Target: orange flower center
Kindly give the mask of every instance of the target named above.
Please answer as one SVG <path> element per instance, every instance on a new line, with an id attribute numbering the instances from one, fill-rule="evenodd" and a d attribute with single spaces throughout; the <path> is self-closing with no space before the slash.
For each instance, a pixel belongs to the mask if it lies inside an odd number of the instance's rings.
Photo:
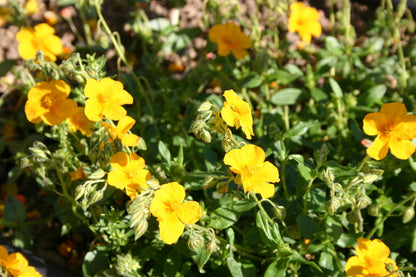
<path id="1" fill-rule="evenodd" d="M 226 45 L 231 49 L 235 49 L 236 47 L 234 42 L 227 37 L 225 36 L 222 37 L 222 42 Z"/>
<path id="2" fill-rule="evenodd" d="M 41 98 L 40 103 L 42 107 L 46 109 L 50 109 L 53 103 L 53 97 L 51 93 L 47 93 L 49 94 L 46 94 Z"/>
<path id="3" fill-rule="evenodd" d="M 101 104 L 103 104 L 109 101 L 108 97 L 102 93 L 98 93 L 97 98 L 98 102 Z"/>

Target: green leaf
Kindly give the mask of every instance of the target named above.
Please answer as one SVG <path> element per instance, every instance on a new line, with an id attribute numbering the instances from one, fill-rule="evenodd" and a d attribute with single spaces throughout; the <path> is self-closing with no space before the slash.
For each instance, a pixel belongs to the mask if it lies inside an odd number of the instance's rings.
<path id="1" fill-rule="evenodd" d="M 17 60 L 5 60 L 1 63 L 0 64 L 0 77 L 5 76 L 10 70 L 17 62 Z"/>
<path id="2" fill-rule="evenodd" d="M 226 208 L 221 207 L 217 209 L 212 213 L 210 224 L 212 228 L 220 230 L 223 229 L 227 228 L 231 226 L 236 222 L 237 222 L 238 218 L 237 214 L 235 213 L 231 210 Z"/>
<path id="3" fill-rule="evenodd" d="M 244 276 L 242 270 L 242 264 L 236 261 L 233 256 L 230 255 L 227 259 L 227 265 L 230 271 L 231 275 L 231 276 L 236 277 L 242 277 Z"/>
<path id="4" fill-rule="evenodd" d="M 360 105 L 364 105 L 368 107 L 371 107 L 376 103 L 381 101 L 387 90 L 387 86 L 383 84 L 379 84 L 371 88 L 366 92 L 363 94 L 358 98 L 358 102 Z"/>
<path id="5" fill-rule="evenodd" d="M 344 49 L 343 45 L 334 37 L 333 36 L 329 36 L 325 38 L 325 48 L 329 51 L 336 56 L 342 55 L 344 53 L 343 49 Z"/>
<path id="6" fill-rule="evenodd" d="M 332 271 L 334 270 L 333 257 L 329 252 L 324 251 L 324 252 L 321 253 L 320 258 L 318 263 L 319 265 L 320 266 L 324 268 Z"/>
<path id="7" fill-rule="evenodd" d="M 158 148 L 159 152 L 164 160 L 168 163 L 168 166 L 171 162 L 171 154 L 169 150 L 166 145 L 161 141 L 159 141 L 158 146 Z"/>
<path id="8" fill-rule="evenodd" d="M 257 205 L 254 201 L 248 200 L 240 200 L 238 201 L 233 201 L 229 207 L 234 211 L 240 213 L 242 213 L 250 210 L 256 206 Z"/>
<path id="9" fill-rule="evenodd" d="M 297 222 L 302 236 L 309 239 L 312 238 L 313 234 L 314 234 L 316 229 L 316 225 L 314 221 L 310 216 L 302 214 L 301 214 L 297 216 L 296 221 Z"/>
<path id="10" fill-rule="evenodd" d="M 173 251 L 169 253 L 169 255 L 164 259 L 163 268 L 163 276 L 175 276 L 175 275 L 180 269 L 182 263 L 182 259 L 181 255 L 178 255 L 177 252 Z"/>
<path id="11" fill-rule="evenodd" d="M 343 93 L 342 90 L 337 81 L 336 82 L 333 78 L 329 78 L 329 83 L 333 92 L 335 97 L 339 99 L 343 97 Z"/>
<path id="12" fill-rule="evenodd" d="M 357 243 L 357 239 L 363 237 L 364 233 L 353 234 L 343 233 L 342 233 L 339 238 L 336 242 L 336 245 L 342 247 L 342 248 L 346 248 L 354 246 Z"/>
<path id="13" fill-rule="evenodd" d="M 271 225 L 268 221 L 267 217 L 260 211 L 258 211 L 256 217 L 256 225 L 259 229 L 261 238 L 266 245 L 273 249 L 275 249 L 279 244 L 282 240 L 280 234 L 279 228 L 277 223 L 275 221 L 271 227 Z"/>
<path id="14" fill-rule="evenodd" d="M 286 275 L 287 268 L 289 264 L 289 260 L 287 259 L 283 260 L 281 260 L 272 262 L 268 267 L 264 275 L 264 277 L 285 277 Z"/>
<path id="15" fill-rule="evenodd" d="M 306 133 L 308 130 L 316 125 L 317 125 L 317 121 L 305 121 L 307 122 L 301 121 L 303 122 L 300 122 L 283 134 L 283 138 L 287 138 L 296 136 L 300 136 Z"/>
<path id="16" fill-rule="evenodd" d="M 286 85 L 289 84 L 298 78 L 300 77 L 283 70 L 278 70 L 269 77 L 273 78 L 271 79 L 277 81 L 275 82 L 282 85 Z"/>
<path id="17" fill-rule="evenodd" d="M 328 218 L 327 216 L 325 227 L 326 225 L 326 230 L 327 234 L 331 236 L 333 239 L 333 241 L 337 241 L 340 237 L 341 236 L 343 231 L 342 224 L 339 222 L 338 222 L 333 218 L 329 216 Z"/>
<path id="18" fill-rule="evenodd" d="M 106 252 L 95 250 L 90 251 L 85 255 L 82 266 L 82 271 L 84 276 L 87 277 L 91 277 L 95 276 L 95 274 L 105 268 L 108 268 L 108 257 Z"/>
<path id="19" fill-rule="evenodd" d="M 202 247 L 200 248 L 194 252 L 194 255 L 192 255 L 192 258 L 196 264 L 200 273 L 204 275 L 205 271 L 203 268 L 204 266 L 208 261 L 211 255 L 211 252 L 206 250 L 205 247 Z"/>
<path id="20" fill-rule="evenodd" d="M 284 88 L 286 89 L 279 90 L 277 93 L 273 94 L 270 100 L 273 104 L 278 105 L 291 105 L 296 104 L 301 95 L 303 91 L 301 89 L 295 88 Z"/>
<path id="21" fill-rule="evenodd" d="M 21 201 L 10 195 L 7 199 L 4 210 L 3 219 L 6 221 L 21 223 L 25 221 L 26 217 L 26 211 L 25 207 Z"/>
<path id="22" fill-rule="evenodd" d="M 324 101 L 328 99 L 328 95 L 322 90 L 318 88 L 314 88 L 312 89 L 311 90 L 311 95 L 314 100 L 318 102 L 320 101 Z"/>
<path id="23" fill-rule="evenodd" d="M 260 86 L 262 83 L 264 78 L 260 75 L 254 72 L 253 72 L 249 74 L 249 75 L 242 79 L 241 84 L 242 87 L 250 88 L 254 88 Z"/>
<path id="24" fill-rule="evenodd" d="M 304 157 L 298 154 L 292 154 L 288 156 L 290 160 L 294 160 L 298 163 L 297 168 L 302 177 L 307 181 L 311 179 L 311 172 L 312 170 L 304 164 Z"/>

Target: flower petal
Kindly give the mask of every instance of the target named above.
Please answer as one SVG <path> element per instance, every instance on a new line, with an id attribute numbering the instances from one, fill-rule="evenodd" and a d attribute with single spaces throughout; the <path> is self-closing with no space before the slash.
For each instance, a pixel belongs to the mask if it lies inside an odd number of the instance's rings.
<path id="1" fill-rule="evenodd" d="M 108 173 L 107 181 L 110 185 L 115 187 L 119 189 L 123 189 L 128 185 L 130 184 L 130 180 L 126 178 L 126 173 L 119 169 L 114 169 Z"/>
<path id="2" fill-rule="evenodd" d="M 166 214 L 166 216 L 162 218 L 158 219 L 159 223 L 159 227 L 160 237 L 162 241 L 169 245 L 173 244 L 177 242 L 179 238 L 183 233 L 185 225 L 177 218 L 175 214 Z"/>
<path id="3" fill-rule="evenodd" d="M 377 135 L 384 132 L 388 127 L 388 123 L 387 118 L 385 114 L 378 112 L 374 112 L 376 113 L 371 113 L 366 115 L 363 120 L 363 130 L 365 134 L 372 136 Z"/>
<path id="4" fill-rule="evenodd" d="M 394 103 L 386 103 L 381 107 L 380 112 L 381 113 L 382 113 L 387 116 L 386 117 L 390 119 L 390 118 L 394 120 L 392 121 L 399 120 L 407 114 L 407 110 L 404 104 L 402 103 L 396 102 L 392 102 Z"/>
<path id="5" fill-rule="evenodd" d="M 353 256 L 348 259 L 346 264 L 345 267 L 346 274 L 349 276 L 354 276 L 358 277 L 363 276 L 361 277 L 368 276 L 369 272 L 364 266 L 363 268 L 363 261 L 357 256 Z"/>
<path id="6" fill-rule="evenodd" d="M 176 213 L 177 216 L 183 223 L 188 225 L 196 223 L 200 218 L 202 213 L 201 208 L 198 202 L 194 201 L 189 201 L 184 203 L 183 203 L 177 208 Z"/>
<path id="7" fill-rule="evenodd" d="M 137 146 L 137 145 L 139 141 L 139 137 L 137 135 L 133 134 L 126 134 L 122 136 L 121 141 L 124 146 L 128 146 L 133 147 Z"/>
<path id="8" fill-rule="evenodd" d="M 116 131 L 118 135 L 125 135 L 134 125 L 136 121 L 131 117 L 130 116 L 126 116 L 122 118 L 121 118 L 118 123 L 116 127 Z"/>
<path id="9" fill-rule="evenodd" d="M 103 112 L 102 114 L 103 108 L 103 107 L 99 102 L 94 99 L 87 99 L 85 102 L 85 114 L 89 120 L 97 122 L 101 120 L 103 117 Z"/>
<path id="10" fill-rule="evenodd" d="M 410 158 L 413 154 L 415 151 L 415 146 L 411 141 L 407 140 L 400 140 L 396 137 L 392 136 L 389 141 L 389 147 L 391 152 L 395 157 L 399 159 L 406 160 Z"/>
<path id="11" fill-rule="evenodd" d="M 388 137 L 379 135 L 376 138 L 369 148 L 367 148 L 367 154 L 372 158 L 379 160 L 383 159 L 387 155 L 388 151 L 388 145 L 389 139 Z"/>

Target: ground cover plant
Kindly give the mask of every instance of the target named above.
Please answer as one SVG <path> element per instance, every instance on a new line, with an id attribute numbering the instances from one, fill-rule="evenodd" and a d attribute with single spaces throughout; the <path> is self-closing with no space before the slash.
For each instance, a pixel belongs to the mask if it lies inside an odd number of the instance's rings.
<path id="1" fill-rule="evenodd" d="M 2 276 L 42 276 L 20 251 L 11 253 L 5 246 L 12 245 L 87 276 L 414 276 L 416 268 L 416 162 L 414 158 L 416 131 L 416 79 L 415 22 L 406 1 L 383 0 L 357 20 L 357 7 L 366 10 L 365 6 L 345 1 L 143 1 L 139 0 L 111 1 L 96 0 L 16 1 L 0 1 L 0 23 L 5 34 L 11 34 L 0 64 L 1 86 L 1 168 L 0 221 L 1 225 L 0 270 Z"/>

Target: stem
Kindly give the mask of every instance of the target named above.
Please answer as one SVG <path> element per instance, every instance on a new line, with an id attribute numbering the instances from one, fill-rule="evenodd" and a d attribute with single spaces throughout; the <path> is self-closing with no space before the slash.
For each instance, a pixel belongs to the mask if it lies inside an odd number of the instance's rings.
<path id="1" fill-rule="evenodd" d="M 95 1 L 94 6 L 97 12 L 98 17 L 101 24 L 104 29 L 105 33 L 109 36 L 114 47 L 119 57 L 124 64 L 128 69 L 129 72 L 137 84 L 137 88 L 139 92 L 145 100 L 149 110 L 151 116 L 154 118 L 154 112 L 151 104 L 145 92 L 140 80 L 134 72 L 133 68 L 128 62 L 125 55 L 124 50 L 122 46 L 116 38 L 114 33 L 110 29 L 102 14 L 101 9 L 101 5 L 99 1 Z M 156 131 L 158 134 L 158 129 L 154 122 L 153 123 Z"/>
<path id="2" fill-rule="evenodd" d="M 305 194 L 304 205 L 304 213 L 307 214 L 308 206 L 308 201 L 310 190 L 315 179 L 316 178 L 311 178 L 308 183 Z"/>
<path id="3" fill-rule="evenodd" d="M 69 195 L 66 184 L 63 179 L 63 177 L 61 173 L 61 169 L 58 165 L 54 159 L 54 163 L 55 169 L 57 173 L 62 189 L 63 194 L 62 192 L 61 196 L 68 200 L 71 204 L 72 211 L 75 216 L 80 219 L 82 223 L 84 223 L 95 236 L 98 237 L 98 235 L 95 229 L 90 225 L 88 221 L 85 217 L 78 213 L 77 209 L 77 205 L 74 199 Z"/>
<path id="4" fill-rule="evenodd" d="M 92 45 L 93 41 L 92 39 L 90 27 L 89 26 L 83 9 L 82 5 L 79 0 L 75 5 L 79 13 L 80 18 L 82 23 L 83 30 L 85 35 L 87 45 L 89 46 Z M 71 30 L 73 28 L 70 23 Z M 78 32 L 76 32 L 74 33 L 79 35 Z M 72 17 L 70 21 L 72 22 Z M 81 2 L 83 2 L 82 0 Z M 72 24 L 73 26 L 73 23 Z"/>
<path id="5" fill-rule="evenodd" d="M 282 185 L 284 192 L 285 199 L 289 200 L 289 197 L 286 183 L 285 172 L 285 168 L 287 163 L 286 160 L 283 160 L 282 162 L 281 173 L 281 177 Z"/>
<path id="6" fill-rule="evenodd" d="M 416 197 L 416 191 L 408 196 L 400 202 L 394 205 L 389 211 L 382 219 L 382 220 L 377 223 L 369 233 L 367 236 L 367 238 L 371 239 L 372 237 L 378 229 L 380 225 L 384 223 L 391 214 L 398 208 L 402 206 L 407 202 L 411 200 L 415 197 Z"/>

